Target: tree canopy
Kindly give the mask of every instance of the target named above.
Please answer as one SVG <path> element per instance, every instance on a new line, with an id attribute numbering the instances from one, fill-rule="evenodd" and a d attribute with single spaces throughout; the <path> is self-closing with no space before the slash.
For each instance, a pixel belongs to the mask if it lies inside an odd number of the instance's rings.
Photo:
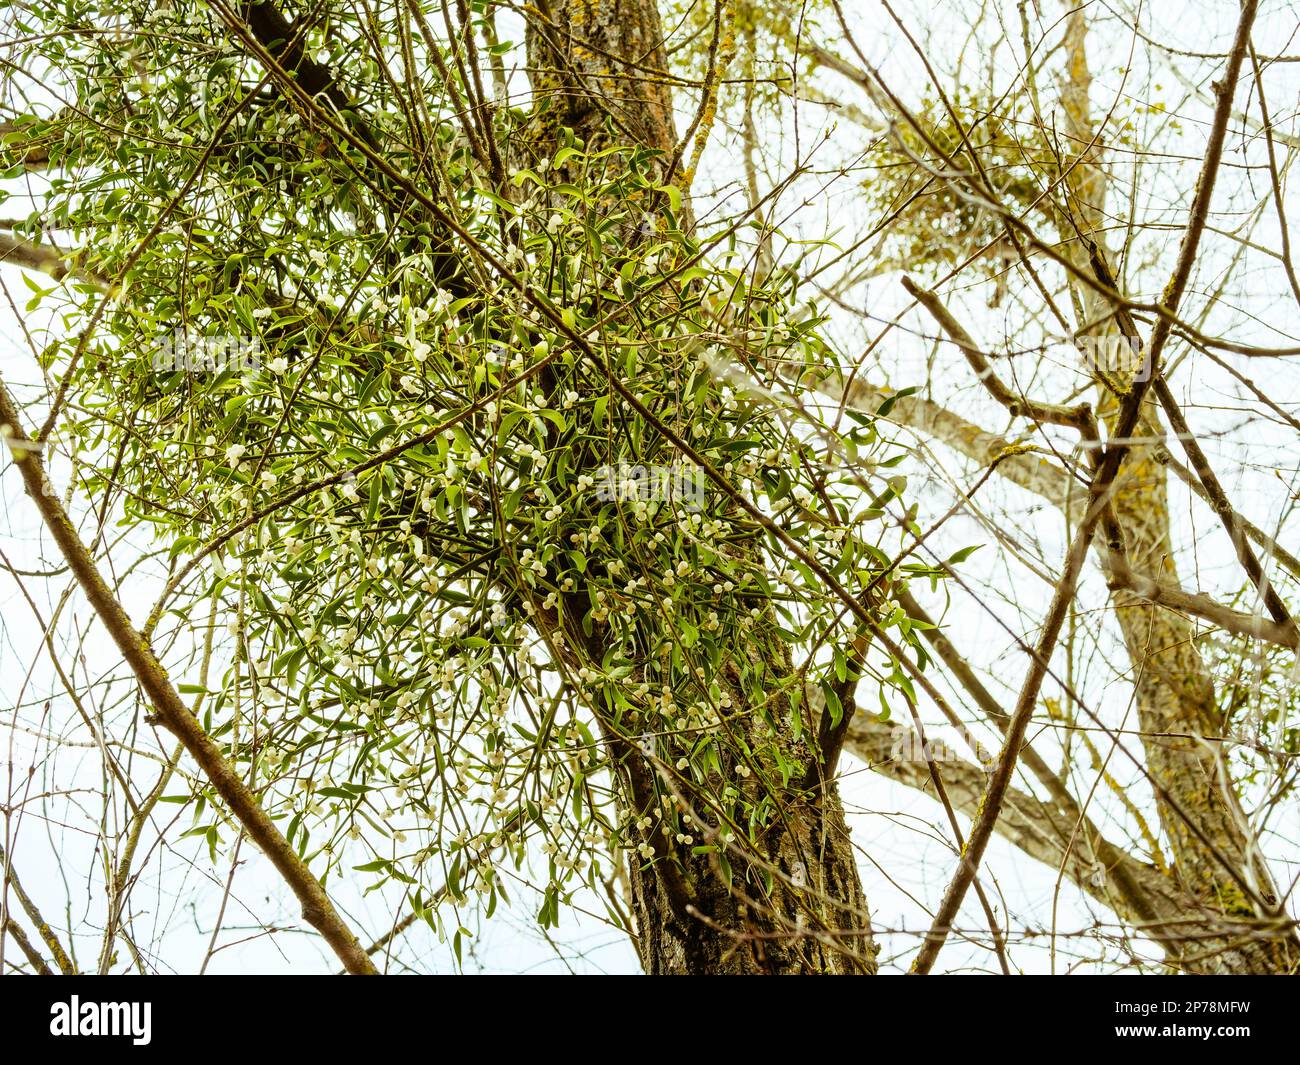
<path id="1" fill-rule="evenodd" d="M 1295 969 L 1295 587 L 1300 565 L 1286 549 L 1294 498 L 1291 302 L 1299 303 L 1288 226 L 1294 56 L 1268 54 L 1284 5 L 1222 5 L 1212 44 L 1186 50 L 1161 15 L 1049 2 L 962 8 L 951 26 L 921 4 L 864 13 L 824 0 L 797 9 L 742 0 L 280 2 L 23 0 L 7 9 L 0 49 L 0 258 L 10 309 L 0 395 L 8 537 L 0 565 L 6 729 L 22 753 L 3 802 L 6 887 L 0 964 L 99 972 L 205 968 L 225 950 L 277 965 L 242 937 L 279 939 L 290 893 L 321 941 L 293 964 L 419 970 L 445 944 L 451 965 L 510 967 L 476 953 L 487 928 L 524 922 L 569 965 L 598 931 L 647 972 L 838 972 L 944 967 L 1284 972 Z M 184 906 L 202 908 L 203 943 L 175 930 Z"/>

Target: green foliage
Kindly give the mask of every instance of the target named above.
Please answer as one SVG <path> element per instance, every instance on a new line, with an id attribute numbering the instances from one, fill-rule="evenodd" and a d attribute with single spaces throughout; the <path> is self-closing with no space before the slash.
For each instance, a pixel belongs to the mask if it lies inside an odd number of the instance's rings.
<path id="1" fill-rule="evenodd" d="M 848 588 L 864 588 L 888 571 L 892 529 L 880 520 L 903 482 L 875 483 L 864 510 L 861 473 L 899 460 L 868 417 L 838 433 L 793 414 L 827 362 L 815 311 L 752 279 L 732 231 L 687 232 L 679 190 L 660 185 L 662 160 L 643 148 L 589 150 L 569 133 L 553 156 L 517 158 L 500 185 L 481 170 L 452 116 L 457 104 L 426 61 L 405 81 L 340 43 L 361 36 L 350 9 L 338 4 L 307 33 L 306 50 L 324 61 L 346 53 L 342 87 L 394 175 L 382 176 L 366 150 L 263 83 L 263 69 L 229 44 L 203 5 L 143 6 L 131 32 L 116 36 L 46 32 L 106 20 L 98 4 L 74 2 L 15 16 L 32 35 L 26 65 L 50 70 L 78 109 L 33 102 L 29 127 L 58 132 L 61 172 L 34 209 L 114 291 L 94 332 L 83 334 L 103 296 L 81 283 L 44 294 L 60 318 L 44 354 L 47 371 L 67 381 L 70 404 L 57 439 L 78 461 L 78 490 L 91 500 L 115 493 L 124 524 L 149 527 L 172 577 L 160 630 L 178 649 L 173 676 L 192 676 L 209 604 L 225 630 L 204 722 L 320 874 L 342 867 L 409 886 L 416 911 L 440 928 L 437 900 L 478 898 L 489 915 L 533 845 L 545 855 L 538 922 L 553 926 L 577 884 L 602 885 L 611 847 L 648 861 L 656 832 L 691 847 L 695 832 L 656 783 L 657 806 L 619 815 L 609 761 L 618 741 L 651 746 L 691 795 L 711 804 L 741 838 L 774 818 L 773 793 L 804 774 L 783 745 L 738 745 L 729 723 L 757 715 L 778 733 L 815 734 L 799 678 L 772 673 L 783 655 L 845 681 L 843 604 L 722 490 L 721 479 L 757 502 Z M 608 499 L 598 491 L 608 468 L 671 467 L 696 492 L 690 498 Z M 158 352 L 179 335 L 200 346 L 233 336 L 257 359 L 204 372 L 158 368 Z M 422 191 L 446 206 L 465 236 L 463 260 L 448 266 L 445 225 L 419 199 Z M 215 852 L 228 839 L 203 817 L 211 798 L 198 796 L 194 828 Z M 505 109 L 494 118 L 503 149 L 527 116 Z M 652 417 L 637 413 L 610 386 L 611 375 L 637 395 Z M 687 441 L 709 469 L 682 458 L 668 433 Z M 888 684 L 902 677 L 888 661 L 871 667 Z M 402 85 L 417 90 L 428 119 L 412 110 Z M 886 618 L 914 640 L 906 617 Z M 936 575 L 911 563 L 900 574 Z"/>
<path id="2" fill-rule="evenodd" d="M 934 96 L 925 97 L 911 113 L 918 126 L 900 120 L 872 149 L 870 176 L 862 182 L 863 191 L 880 215 L 897 219 L 890 229 L 894 259 L 912 269 L 939 274 L 1005 239 L 1002 218 L 971 193 L 959 191 L 960 184 L 944 178 L 954 163 L 964 171 L 980 173 L 997 195 L 994 201 L 1032 222 L 1055 224 L 1053 180 L 1060 162 L 1059 149 L 1044 141 L 1033 119 L 1031 103 L 1024 94 L 995 97 L 986 91 L 972 90 L 944 100 Z"/>

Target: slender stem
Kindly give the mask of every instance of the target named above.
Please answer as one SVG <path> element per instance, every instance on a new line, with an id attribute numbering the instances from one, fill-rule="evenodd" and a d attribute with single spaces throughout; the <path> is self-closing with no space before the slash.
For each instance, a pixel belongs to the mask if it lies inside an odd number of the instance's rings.
<path id="1" fill-rule="evenodd" d="M 928 975 L 941 951 L 991 838 L 1053 652 L 1073 600 L 1094 533 L 1103 516 L 1107 499 L 1139 419 L 1150 378 L 1136 382 L 1124 397 L 1111 442 L 1098 465 L 1089 488 L 1089 506 L 1070 545 L 1064 567 L 1007 730 L 1006 737 L 969 838 L 967 849 L 942 901 L 911 970 L 916 975 Z M 1160 373 L 1159 359 L 1171 331 L 1171 322 L 1188 282 L 1205 225 L 1221 157 L 1235 89 L 1257 10 L 1257 0 L 1243 0 L 1242 12 L 1223 80 L 1216 85 L 1218 100 L 1201 173 L 1177 261 L 1162 301 L 1170 314 L 1159 317 L 1153 329 L 1149 355 L 1153 378 Z"/>
<path id="2" fill-rule="evenodd" d="M 266 812 L 238 773 L 181 699 L 150 643 L 136 630 L 122 605 L 104 580 L 48 480 L 40 455 L 43 445 L 28 438 L 22 430 L 17 408 L 6 386 L 0 380 L 0 437 L 8 444 L 27 491 L 86 596 L 158 714 L 159 720 L 183 743 L 252 840 L 271 861 L 302 904 L 303 918 L 317 930 L 353 974 L 378 974 L 359 941 L 335 909 L 321 885 Z"/>

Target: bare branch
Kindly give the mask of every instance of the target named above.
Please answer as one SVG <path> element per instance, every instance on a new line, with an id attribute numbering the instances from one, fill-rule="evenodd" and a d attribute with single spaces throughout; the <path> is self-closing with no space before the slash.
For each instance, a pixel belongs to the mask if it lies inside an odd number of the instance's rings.
<path id="1" fill-rule="evenodd" d="M 22 429 L 18 412 L 6 385 L 0 381 L 0 436 L 8 446 L 27 490 L 91 604 L 159 715 L 159 720 L 182 741 L 249 836 L 268 857 L 301 902 L 304 919 L 319 931 L 352 974 L 376 974 L 375 967 L 312 873 L 211 738 L 186 707 L 150 645 L 133 626 L 122 605 L 105 582 L 47 478 L 40 456 L 43 445 L 28 438 Z"/>

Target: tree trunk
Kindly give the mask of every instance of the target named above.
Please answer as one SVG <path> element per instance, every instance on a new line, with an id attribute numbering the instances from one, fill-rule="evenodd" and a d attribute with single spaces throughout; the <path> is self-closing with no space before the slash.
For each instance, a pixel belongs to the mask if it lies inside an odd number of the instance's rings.
<path id="1" fill-rule="evenodd" d="M 1238 884 L 1233 871 L 1266 898 L 1277 895 L 1245 820 L 1221 743 L 1199 738 L 1223 736 L 1225 726 L 1212 679 L 1197 649 L 1192 626 L 1185 617 L 1117 587 L 1111 595 L 1133 670 L 1137 715 L 1161 824 L 1174 859 L 1167 873 L 1186 903 L 1185 941 L 1175 944 L 1164 940 L 1174 962 L 1192 971 L 1215 973 L 1290 973 L 1300 961 L 1300 944 L 1293 932 L 1270 930 L 1276 920 L 1256 910 Z M 1148 401 L 1120 474 L 1111 501 L 1133 572 L 1176 586 L 1179 578 L 1173 559 L 1165 467 L 1157 460 L 1165 439 L 1153 402 Z M 1077 145 L 1093 143 L 1088 104 L 1090 81 L 1085 48 L 1086 20 L 1078 9 L 1069 16 L 1070 67 L 1062 102 Z M 1067 175 L 1079 231 L 1095 240 L 1105 257 L 1105 172 L 1086 156 Z M 1083 322 L 1100 322 L 1112 309 L 1109 302 L 1088 286 L 1078 286 Z M 1121 400 L 1109 388 L 1098 385 L 1099 413 L 1111 428 Z M 1088 270 L 1088 256 L 1071 234 L 1062 233 L 1065 246 L 1075 249 L 1077 265 Z M 1104 331 L 1116 337 L 1119 331 L 1111 318 Z"/>
<path id="2" fill-rule="evenodd" d="M 833 783 L 812 794 L 800 788 L 801 772 L 784 785 L 779 762 L 805 768 L 815 763 L 808 727 L 798 739 L 792 731 L 787 690 L 798 681 L 784 645 L 770 622 L 734 634 L 716 680 L 732 702 L 725 753 L 714 777 L 715 795 L 730 783 L 752 805 L 769 798 L 775 812 L 759 829 L 727 836 L 725 802 L 707 810 L 675 786 L 668 769 L 679 756 L 672 736 L 636 741 L 607 721 L 600 723 L 619 763 L 622 821 L 647 825 L 639 839 L 654 855 L 646 861 L 629 847 L 627 870 L 641 963 L 650 974 L 747 974 L 872 973 L 876 966 L 867 908 L 843 812 Z M 654 0 L 542 0 L 529 12 L 527 47 L 535 104 L 529 148 L 542 157 L 554 155 L 561 126 L 571 129 L 590 151 L 613 144 L 645 145 L 672 156 L 676 143 L 660 18 Z M 599 629 L 587 635 L 578 622 L 586 606 L 576 593 L 564 611 L 563 642 L 587 661 L 602 661 Z M 747 704 L 747 685 L 740 683 L 742 665 L 767 677 L 764 708 Z M 646 649 L 660 645 L 662 635 L 649 630 L 637 642 Z M 747 765 L 739 764 L 743 750 L 753 753 Z"/>
<path id="3" fill-rule="evenodd" d="M 1171 876 L 1188 902 L 1187 918 L 1198 918 L 1179 954 L 1179 961 L 1194 971 L 1227 973 L 1289 973 L 1300 959 L 1294 934 L 1266 935 L 1268 915 L 1257 912 L 1232 875 L 1229 866 L 1265 896 L 1277 896 L 1239 804 L 1222 743 L 1199 739 L 1224 735 L 1225 726 L 1213 683 L 1194 642 L 1191 623 L 1181 614 L 1153 605 L 1120 588 L 1111 595 L 1135 673 L 1136 707 L 1160 819 L 1172 853 Z M 1169 516 L 1164 467 L 1156 461 L 1156 446 L 1132 447 L 1112 502 L 1125 536 L 1130 563 L 1135 572 L 1168 582 L 1179 579 L 1171 555 Z M 1141 433 L 1158 440 L 1153 411 Z"/>

